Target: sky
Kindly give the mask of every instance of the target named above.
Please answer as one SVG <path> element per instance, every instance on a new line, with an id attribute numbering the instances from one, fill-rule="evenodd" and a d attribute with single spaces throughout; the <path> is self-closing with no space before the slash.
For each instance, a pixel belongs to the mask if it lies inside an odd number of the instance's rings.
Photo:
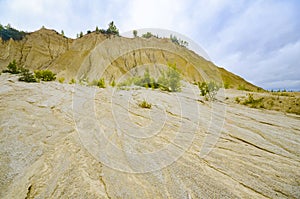
<path id="1" fill-rule="evenodd" d="M 300 1 L 295 0 L 167 0 L 93 0 L 0 0 L 0 22 L 3 26 L 8 24 L 17 29 L 27 31 L 35 31 L 43 26 L 59 31 L 63 30 L 66 36 L 74 38 L 81 31 L 94 30 L 96 26 L 106 29 L 109 22 L 113 21 L 119 29 L 120 33 L 147 28 L 155 29 L 155 28 L 171 30 L 179 33 L 203 48 L 211 60 L 217 65 L 224 68 L 265 89 L 283 89 L 300 91 Z"/>

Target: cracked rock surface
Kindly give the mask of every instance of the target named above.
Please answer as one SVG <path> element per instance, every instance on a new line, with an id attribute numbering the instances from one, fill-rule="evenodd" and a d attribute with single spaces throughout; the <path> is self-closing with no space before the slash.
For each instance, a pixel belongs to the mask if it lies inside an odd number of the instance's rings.
<path id="1" fill-rule="evenodd" d="M 46 83 L 28 83 L 18 82 L 16 76 L 1 74 L 0 82 L 0 198 L 300 198 L 300 118 L 296 115 L 272 111 L 253 109 L 228 102 L 221 95 L 214 104 L 201 100 L 194 87 L 186 84 L 181 93 L 168 93 L 157 90 L 134 88 L 127 90 L 119 90 L 112 88 L 101 89 L 76 85 L 60 84 L 56 82 Z M 143 109 L 137 105 L 144 99 L 152 105 L 151 109 Z M 201 156 L 201 150 L 208 150 L 205 154 Z"/>

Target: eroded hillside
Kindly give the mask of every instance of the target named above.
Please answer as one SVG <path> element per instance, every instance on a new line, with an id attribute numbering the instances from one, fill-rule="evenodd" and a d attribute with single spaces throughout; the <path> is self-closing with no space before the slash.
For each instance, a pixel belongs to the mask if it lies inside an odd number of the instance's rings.
<path id="1" fill-rule="evenodd" d="M 28 34 L 20 41 L 9 40 L 0 42 L 0 69 L 4 69 L 11 61 L 15 59 L 19 66 L 23 66 L 32 70 L 39 69 L 49 69 L 57 73 L 59 77 L 63 77 L 68 81 L 72 78 L 79 80 L 87 79 L 91 81 L 104 76 L 108 80 L 117 79 L 125 73 L 130 72 L 134 72 L 141 66 L 147 65 L 151 68 L 156 68 L 162 65 L 166 65 L 169 63 L 176 63 L 179 70 L 188 81 L 195 82 L 205 80 L 213 80 L 221 84 L 226 83 L 231 88 L 237 88 L 242 85 L 247 89 L 252 90 L 257 90 L 257 87 L 253 85 L 241 78 L 223 69 L 216 66 L 211 62 L 205 59 L 184 47 L 174 44 L 168 39 L 161 39 L 153 37 L 147 39 L 139 37 L 135 38 L 128 38 L 104 34 L 93 32 L 77 39 L 70 39 L 63 36 L 52 30 L 42 28 L 41 30 Z"/>

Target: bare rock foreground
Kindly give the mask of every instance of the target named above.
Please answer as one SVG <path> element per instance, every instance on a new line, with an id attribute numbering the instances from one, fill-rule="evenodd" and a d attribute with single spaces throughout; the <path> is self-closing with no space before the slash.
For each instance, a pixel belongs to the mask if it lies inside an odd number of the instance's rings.
<path id="1" fill-rule="evenodd" d="M 1 74 L 0 80 L 0 198 L 300 198 L 300 116 L 271 111 L 253 109 L 225 101 L 222 97 L 212 104 L 201 100 L 197 92 L 187 84 L 181 93 L 169 93 L 148 89 L 119 90 L 111 88 L 101 89 L 76 85 L 60 84 L 55 82 L 34 84 L 18 82 L 15 76 Z M 144 99 L 152 104 L 152 109 L 143 109 L 137 104 Z M 208 154 L 200 154 L 208 148 Z M 216 128 L 222 123 L 220 131 Z"/>

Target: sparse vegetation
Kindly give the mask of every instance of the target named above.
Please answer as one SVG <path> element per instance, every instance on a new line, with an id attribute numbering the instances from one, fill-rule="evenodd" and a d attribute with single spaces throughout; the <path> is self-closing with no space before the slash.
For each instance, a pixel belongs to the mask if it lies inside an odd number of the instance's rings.
<path id="1" fill-rule="evenodd" d="M 19 81 L 30 82 L 37 82 L 40 80 L 37 80 L 34 74 L 27 69 L 23 68 L 21 74 L 20 78 L 18 79 Z"/>
<path id="2" fill-rule="evenodd" d="M 19 81 L 32 82 L 39 82 L 40 80 L 45 81 L 52 81 L 56 79 L 55 75 L 52 71 L 48 70 L 40 70 L 34 71 L 34 74 L 28 69 L 22 67 L 18 67 L 15 60 L 13 60 L 13 61 L 9 63 L 6 70 L 3 70 L 3 72 L 7 73 L 16 74 L 20 74 L 20 76 Z"/>
<path id="3" fill-rule="evenodd" d="M 18 67 L 16 63 L 16 60 L 14 60 L 8 64 L 7 69 L 6 69 L 1 72 L 6 73 L 17 74 L 21 73 L 21 68 Z"/>
<path id="4" fill-rule="evenodd" d="M 58 78 L 59 83 L 64 83 L 65 79 L 64 77 L 59 77 L 61 78 Z"/>
<path id="5" fill-rule="evenodd" d="M 76 84 L 76 81 L 73 77 L 69 82 L 69 84 Z"/>
<path id="6" fill-rule="evenodd" d="M 188 46 L 188 42 L 180 39 L 178 38 L 174 35 L 170 35 L 170 40 L 174 43 L 181 46 L 186 47 Z"/>
<path id="7" fill-rule="evenodd" d="M 276 98 L 274 95 L 273 97 L 274 93 L 270 93 L 272 94 L 268 95 L 265 93 L 259 94 L 261 93 L 248 93 L 245 98 L 244 96 L 236 97 L 236 102 L 240 104 L 248 106 L 252 108 L 264 108 L 264 109 L 280 111 L 288 113 L 292 113 L 300 115 L 300 108 L 299 103 L 300 105 L 300 100 L 299 93 L 292 93 L 291 92 L 289 96 L 281 96 L 279 92 Z"/>
<path id="8" fill-rule="evenodd" d="M 168 91 L 172 92 L 176 92 L 181 91 L 181 83 L 180 85 L 181 78 L 180 74 L 176 66 L 176 64 L 169 64 L 169 66 L 166 72 L 164 71 L 163 71 L 161 76 L 158 79 L 157 83 L 160 89 Z"/>
<path id="9" fill-rule="evenodd" d="M 98 82 L 97 81 L 97 86 L 100 88 L 106 88 L 105 79 L 104 78 L 100 78 Z"/>
<path id="10" fill-rule="evenodd" d="M 82 85 L 89 85 L 89 79 L 87 77 L 83 77 L 79 79 L 79 84 Z"/>
<path id="11" fill-rule="evenodd" d="M 150 109 L 152 106 L 152 104 L 147 102 L 148 101 L 144 100 L 138 104 L 141 108 L 145 108 Z"/>
<path id="12" fill-rule="evenodd" d="M 108 24 L 108 28 L 107 30 L 103 29 L 101 29 L 95 32 L 101 32 L 99 33 L 110 35 L 119 35 L 119 31 L 117 27 L 115 25 L 113 21 Z"/>
<path id="13" fill-rule="evenodd" d="M 6 41 L 10 39 L 17 40 L 22 40 L 26 35 L 27 34 L 23 31 L 20 31 L 14 28 L 9 24 L 6 26 L 4 26 L 0 24 L 0 36 L 2 39 L 2 40 Z"/>
<path id="14" fill-rule="evenodd" d="M 212 81 L 208 82 L 209 83 L 205 82 L 198 82 L 198 87 L 200 91 L 200 96 L 204 96 L 206 100 L 215 100 L 215 97 L 220 87 L 214 82 Z"/>
<path id="15" fill-rule="evenodd" d="M 137 37 L 138 32 L 136 31 L 138 30 L 133 30 L 133 36 L 136 37 Z"/>
<path id="16" fill-rule="evenodd" d="M 253 94 L 249 93 L 248 94 L 247 93 L 248 97 L 243 103 L 243 105 L 250 105 L 251 108 L 262 108 L 264 107 L 262 101 L 264 98 L 262 97 L 258 99 L 254 99 Z"/>
<path id="17" fill-rule="evenodd" d="M 237 89 L 239 90 L 248 91 L 252 91 L 250 89 L 246 88 L 244 84 L 240 85 L 239 84 Z"/>
<path id="18" fill-rule="evenodd" d="M 159 38 L 158 37 L 157 35 L 154 35 L 150 32 L 146 32 L 148 33 L 142 34 L 142 37 L 147 39 L 153 37 Z"/>
<path id="19" fill-rule="evenodd" d="M 116 85 L 115 80 L 111 80 L 113 81 L 109 84 L 113 87 L 117 86 Z"/>
<path id="20" fill-rule="evenodd" d="M 56 74 L 49 70 L 38 70 L 34 71 L 34 72 L 36 79 L 44 81 L 54 81 L 56 78 Z"/>
<path id="21" fill-rule="evenodd" d="M 109 26 L 106 32 L 108 34 L 119 35 L 119 31 L 117 27 L 115 25 L 113 21 L 109 23 Z"/>
<path id="22" fill-rule="evenodd" d="M 160 77 L 159 77 L 157 81 L 152 77 L 150 76 L 149 69 L 146 69 L 144 73 L 143 77 L 137 76 L 130 78 L 127 79 L 123 82 L 118 85 L 119 88 L 126 86 L 129 86 L 134 85 L 143 87 L 147 88 L 151 88 L 154 89 L 159 88 L 162 90 L 172 92 L 177 92 L 181 90 L 181 83 L 180 85 L 181 78 L 180 74 L 176 67 L 176 64 L 169 64 L 167 71 L 162 71 L 162 73 Z"/>

